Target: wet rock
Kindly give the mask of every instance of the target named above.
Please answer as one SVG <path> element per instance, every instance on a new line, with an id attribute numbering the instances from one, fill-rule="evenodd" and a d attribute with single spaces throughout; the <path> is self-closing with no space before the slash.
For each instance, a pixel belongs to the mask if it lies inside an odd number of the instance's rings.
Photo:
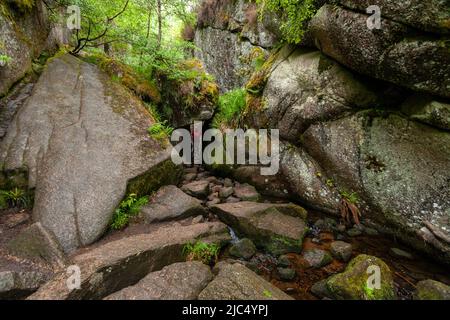
<path id="1" fill-rule="evenodd" d="M 183 186 L 182 189 L 183 191 L 192 196 L 198 198 L 206 198 L 208 195 L 210 190 L 209 186 L 209 182 L 205 180 L 202 180 L 198 181 L 192 182 Z"/>
<path id="2" fill-rule="evenodd" d="M 355 300 L 392 300 L 396 299 L 395 287 L 390 269 L 381 259 L 372 256 L 364 255 L 360 255 L 351 261 L 344 272 L 330 277 L 327 281 L 327 287 L 334 299 Z M 369 268 L 379 268 L 380 272 L 380 288 L 369 288 L 368 284 L 370 281 L 369 277 L 374 271 Z M 370 270 L 371 274 L 368 273 Z"/>
<path id="3" fill-rule="evenodd" d="M 332 5 L 325 5 L 317 13 L 310 23 L 311 33 L 319 49 L 326 54 L 344 65 L 360 73 L 397 84 L 416 91 L 420 91 L 444 97 L 450 97 L 450 57 L 447 47 L 438 39 L 424 34 L 419 38 L 414 30 L 400 23 L 384 19 L 382 29 L 375 32 L 367 27 L 368 15 L 356 12 Z"/>
<path id="4" fill-rule="evenodd" d="M 220 190 L 219 195 L 221 199 L 225 199 L 233 195 L 234 191 L 235 190 L 231 187 L 225 187 Z"/>
<path id="5" fill-rule="evenodd" d="M 331 263 L 333 259 L 332 258 L 330 254 L 326 251 L 319 249 L 311 249 L 313 250 L 308 250 L 303 253 L 303 257 L 308 263 L 311 267 L 316 268 L 321 268 Z"/>
<path id="6" fill-rule="evenodd" d="M 8 300 L 12 299 L 16 300 L 18 299 L 22 299 L 36 291 L 42 285 L 48 280 L 47 275 L 39 272 L 33 271 L 23 272 L 5 271 L 0 273 L 0 299 Z"/>
<path id="7" fill-rule="evenodd" d="M 234 204 L 222 204 L 211 207 L 211 210 L 218 215 L 220 219 L 232 227 L 239 234 L 249 238 L 258 246 L 277 256 L 283 254 L 291 252 L 301 252 L 303 239 L 307 231 L 307 226 L 305 222 L 307 212 L 302 208 L 292 204 L 267 204 L 252 202 L 242 202 Z"/>
<path id="8" fill-rule="evenodd" d="M 352 228 L 348 230 L 347 229 L 347 234 L 351 237 L 357 237 L 362 235 L 363 233 L 363 231 L 361 229 L 353 227 L 354 228 Z"/>
<path id="9" fill-rule="evenodd" d="M 150 200 L 148 204 L 142 207 L 137 220 L 141 220 L 148 224 L 163 221 L 174 219 L 180 219 L 197 215 L 205 215 L 206 211 L 202 206 L 200 201 L 186 194 L 178 188 L 174 186 L 165 186 L 158 191 Z"/>
<path id="10" fill-rule="evenodd" d="M 278 258 L 277 263 L 277 265 L 282 268 L 287 268 L 291 267 L 292 264 L 288 256 L 284 255 L 282 255 Z"/>
<path id="11" fill-rule="evenodd" d="M 398 248 L 391 248 L 390 251 L 391 254 L 398 257 L 411 260 L 413 259 L 413 255 L 411 254 L 410 253 Z"/>
<path id="12" fill-rule="evenodd" d="M 199 300 L 293 300 L 292 298 L 241 264 L 235 263 L 237 264 L 221 264 L 218 268 L 218 274 L 212 282 L 203 290 L 199 296 Z"/>
<path id="13" fill-rule="evenodd" d="M 328 279 L 324 279 L 316 283 L 311 287 L 311 291 L 313 294 L 319 298 L 323 299 L 324 298 L 328 298 L 332 297 L 332 295 L 330 291 L 328 290 L 327 283 Z"/>
<path id="14" fill-rule="evenodd" d="M 324 218 L 326 219 L 321 219 L 317 220 L 314 226 L 322 231 L 329 231 L 329 232 L 337 230 L 337 223 L 334 219 L 328 218 Z"/>
<path id="15" fill-rule="evenodd" d="M 294 269 L 286 268 L 278 268 L 277 271 L 277 273 L 281 280 L 286 281 L 292 281 L 296 276 L 296 272 Z"/>
<path id="16" fill-rule="evenodd" d="M 432 280 L 425 280 L 418 283 L 416 287 L 416 291 L 414 297 L 415 300 L 450 300 L 450 286 L 440 282 Z"/>
<path id="17" fill-rule="evenodd" d="M 257 201 L 261 198 L 255 187 L 252 186 L 248 184 L 241 184 L 243 185 L 236 186 L 234 189 L 234 194 L 235 196 L 243 201 Z"/>
<path id="18" fill-rule="evenodd" d="M 351 259 L 353 249 L 351 244 L 341 241 L 336 241 L 331 244 L 331 252 L 334 257 L 342 261 L 347 262 Z"/>
<path id="19" fill-rule="evenodd" d="M 370 236 L 378 236 L 379 234 L 378 230 L 377 230 L 373 228 L 365 227 L 364 229 L 364 233 Z"/>
<path id="20" fill-rule="evenodd" d="M 235 257 L 240 258 L 247 260 L 251 258 L 255 255 L 256 251 L 256 248 L 253 242 L 249 239 L 242 239 L 233 245 L 230 249 L 230 254 Z"/>
<path id="21" fill-rule="evenodd" d="M 111 294 L 136 283 L 150 273 L 161 269 L 165 266 L 185 261 L 186 257 L 183 253 L 183 249 L 186 244 L 197 240 L 221 245 L 229 241 L 230 237 L 226 225 L 219 222 L 212 222 L 186 226 L 182 226 L 178 223 L 171 226 L 163 227 L 149 234 L 136 235 L 100 245 L 89 250 L 75 255 L 72 259 L 72 263 L 80 267 L 81 275 L 81 289 L 68 289 L 66 282 L 68 277 L 65 271 L 57 275 L 49 282 L 40 288 L 36 293 L 28 298 L 32 300 L 70 300 L 101 299 Z"/>
<path id="22" fill-rule="evenodd" d="M 181 173 L 171 160 L 168 139 L 163 144 L 149 136 L 147 129 L 155 122 L 140 100 L 124 87 L 113 81 L 93 64 L 85 63 L 71 55 L 64 55 L 49 62 L 27 101 L 16 115 L 0 145 L 0 159 L 6 171 L 28 168 L 29 189 L 35 189 L 35 199 L 33 211 L 34 219 L 55 236 L 65 252 L 93 243 L 106 231 L 117 206 L 127 193 L 148 194 L 166 184 L 177 183 Z M 123 101 L 127 101 L 127 107 L 123 108 Z"/>
<path id="23" fill-rule="evenodd" d="M 151 273 L 144 278 L 135 285 L 124 289 L 109 296 L 104 300 L 196 300 L 201 291 L 204 289 L 213 278 L 210 268 L 200 262 L 186 262 L 182 263 L 176 263 L 166 267 L 159 271 Z"/>

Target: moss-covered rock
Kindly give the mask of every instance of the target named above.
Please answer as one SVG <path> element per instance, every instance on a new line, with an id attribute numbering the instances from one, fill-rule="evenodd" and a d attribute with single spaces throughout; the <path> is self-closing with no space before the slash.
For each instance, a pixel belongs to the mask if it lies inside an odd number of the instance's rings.
<path id="1" fill-rule="evenodd" d="M 194 120 L 201 121 L 206 121 L 212 119 L 216 108 L 219 96 L 219 89 L 215 81 L 205 70 L 201 62 L 196 59 L 192 59 L 183 62 L 178 65 L 180 75 L 176 76 L 165 74 L 159 74 L 164 103 L 159 108 L 162 115 L 169 120 L 172 126 L 177 127 L 182 127 L 190 125 Z"/>
<path id="2" fill-rule="evenodd" d="M 450 286 L 440 282 L 432 280 L 425 280 L 419 282 L 416 287 L 416 290 L 414 298 L 417 300 L 450 300 Z"/>
<path id="3" fill-rule="evenodd" d="M 360 255 L 351 261 L 344 272 L 330 277 L 327 281 L 327 288 L 334 298 L 346 300 L 391 300 L 396 299 L 396 294 L 393 280 L 391 272 L 388 266 L 380 259 L 372 256 L 364 255 Z M 375 276 L 370 269 L 372 267 L 378 267 L 380 271 L 379 278 L 381 284 L 380 288 L 371 288 L 369 284 L 371 279 L 369 278 L 372 274 Z"/>
<path id="4" fill-rule="evenodd" d="M 270 253 L 276 256 L 291 252 L 300 253 L 302 249 L 303 240 L 308 230 L 305 220 L 307 215 L 306 210 L 293 204 L 270 204 L 251 202 L 241 202 L 237 203 L 229 203 L 212 206 L 211 210 L 218 215 L 220 219 L 229 225 L 240 235 L 251 239 L 257 247 L 265 249 Z"/>

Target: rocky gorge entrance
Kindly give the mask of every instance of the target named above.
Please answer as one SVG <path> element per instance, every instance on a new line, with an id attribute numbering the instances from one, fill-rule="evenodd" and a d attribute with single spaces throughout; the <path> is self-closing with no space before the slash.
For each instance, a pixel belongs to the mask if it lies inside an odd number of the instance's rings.
<path id="1" fill-rule="evenodd" d="M 59 300 L 198 300 L 450 300 L 450 177 L 449 92 L 448 6 L 440 1 L 411 1 L 408 9 L 391 1 L 379 0 L 385 29 L 375 31 L 367 29 L 365 8 L 353 0 L 315 1 L 307 18 L 294 16 L 305 23 L 300 42 L 287 37 L 282 7 L 258 19 L 260 1 L 204 0 L 199 5 L 196 23 L 184 46 L 162 53 L 161 33 L 152 47 L 123 47 L 79 50 L 80 37 L 74 53 L 69 45 L 45 55 L 43 50 L 54 43 L 45 3 L 37 0 L 29 8 L 14 0 L 0 4 L 0 30 L 7 39 L 0 46 L 3 51 L 0 74 L 0 299 Z M 170 137 L 175 128 L 186 128 L 196 121 L 203 121 L 205 129 L 278 129 L 280 134 L 280 170 L 276 175 L 262 176 L 261 166 L 239 165 L 180 166 L 172 162 Z M 35 19 L 49 27 L 33 41 L 27 29 Z M 124 1 L 124 12 L 130 4 L 136 17 L 140 6 L 131 1 Z M 160 66 L 182 50 L 182 59 Z M 140 43 L 150 42 L 150 33 L 143 32 Z M 430 19 L 415 15 L 422 10 Z"/>

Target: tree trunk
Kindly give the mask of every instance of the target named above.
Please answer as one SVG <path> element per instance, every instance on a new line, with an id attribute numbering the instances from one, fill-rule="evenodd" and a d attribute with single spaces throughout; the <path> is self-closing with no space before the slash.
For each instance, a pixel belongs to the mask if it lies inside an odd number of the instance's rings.
<path id="1" fill-rule="evenodd" d="M 158 21 L 158 48 L 160 48 L 162 43 L 162 4 L 161 0 L 157 0 Z"/>

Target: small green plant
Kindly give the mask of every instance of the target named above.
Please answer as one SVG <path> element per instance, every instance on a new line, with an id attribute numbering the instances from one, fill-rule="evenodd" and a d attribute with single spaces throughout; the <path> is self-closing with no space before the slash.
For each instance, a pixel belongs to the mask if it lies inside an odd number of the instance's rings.
<path id="1" fill-rule="evenodd" d="M 333 179 L 327 179 L 326 184 L 328 187 L 332 188 L 336 185 L 335 184 Z"/>
<path id="2" fill-rule="evenodd" d="M 148 128 L 148 132 L 151 137 L 159 141 L 161 141 L 171 136 L 172 133 L 174 129 L 167 124 L 167 121 L 161 121 L 163 122 L 158 122 Z"/>
<path id="3" fill-rule="evenodd" d="M 359 195 L 355 192 L 350 193 L 344 190 L 341 193 L 342 199 L 339 206 L 342 219 L 343 219 L 344 223 L 349 224 L 354 223 L 360 226 L 360 219 L 362 216 L 361 212 L 357 206 L 359 202 Z"/>
<path id="4" fill-rule="evenodd" d="M 263 291 L 263 295 L 267 298 L 272 298 L 273 296 L 273 295 L 270 291 L 266 289 L 266 290 Z"/>
<path id="5" fill-rule="evenodd" d="M 340 192 L 342 197 L 346 200 L 352 204 L 357 205 L 359 202 L 359 197 L 357 193 L 355 192 L 349 192 L 345 190 L 343 190 Z"/>
<path id="6" fill-rule="evenodd" d="M 0 55 L 0 66 L 4 66 L 9 63 L 12 59 L 12 58 L 7 55 Z"/>
<path id="7" fill-rule="evenodd" d="M 376 298 L 375 293 L 375 289 L 371 288 L 370 289 L 367 285 L 367 283 L 364 288 L 364 292 L 367 299 L 370 300 L 375 300 Z"/>
<path id="8" fill-rule="evenodd" d="M 115 230 L 120 230 L 126 227 L 129 223 L 131 217 L 136 216 L 139 212 L 142 206 L 146 205 L 149 201 L 148 196 L 138 198 L 136 194 L 130 194 L 127 198 L 120 203 L 119 207 L 115 210 L 111 224 L 111 228 Z"/>
<path id="9" fill-rule="evenodd" d="M 218 128 L 222 128 L 230 126 L 237 126 L 241 115 L 246 105 L 246 89 L 237 89 L 226 93 L 219 97 L 218 106 L 218 112 L 215 117 L 213 121 L 213 127 Z"/>
<path id="10" fill-rule="evenodd" d="M 220 245 L 213 243 L 207 243 L 199 241 L 195 243 L 189 243 L 185 245 L 183 249 L 183 253 L 187 258 L 187 260 L 192 261 L 200 261 L 205 264 L 210 265 L 217 262 L 220 249 Z"/>
<path id="11" fill-rule="evenodd" d="M 279 14 L 282 20 L 280 28 L 284 38 L 288 43 L 299 44 L 302 40 L 305 33 L 308 21 L 313 17 L 317 10 L 316 5 L 316 0 L 257 0 L 257 4 L 261 6 L 260 17 L 261 18 L 268 12 L 273 12 Z"/>
<path id="12" fill-rule="evenodd" d="M 24 190 L 19 188 L 15 188 L 9 191 L 1 191 L 0 194 L 3 199 L 3 202 L 6 202 L 9 206 L 10 207 L 25 208 L 29 208 L 31 205 L 32 201 L 30 195 Z"/>

